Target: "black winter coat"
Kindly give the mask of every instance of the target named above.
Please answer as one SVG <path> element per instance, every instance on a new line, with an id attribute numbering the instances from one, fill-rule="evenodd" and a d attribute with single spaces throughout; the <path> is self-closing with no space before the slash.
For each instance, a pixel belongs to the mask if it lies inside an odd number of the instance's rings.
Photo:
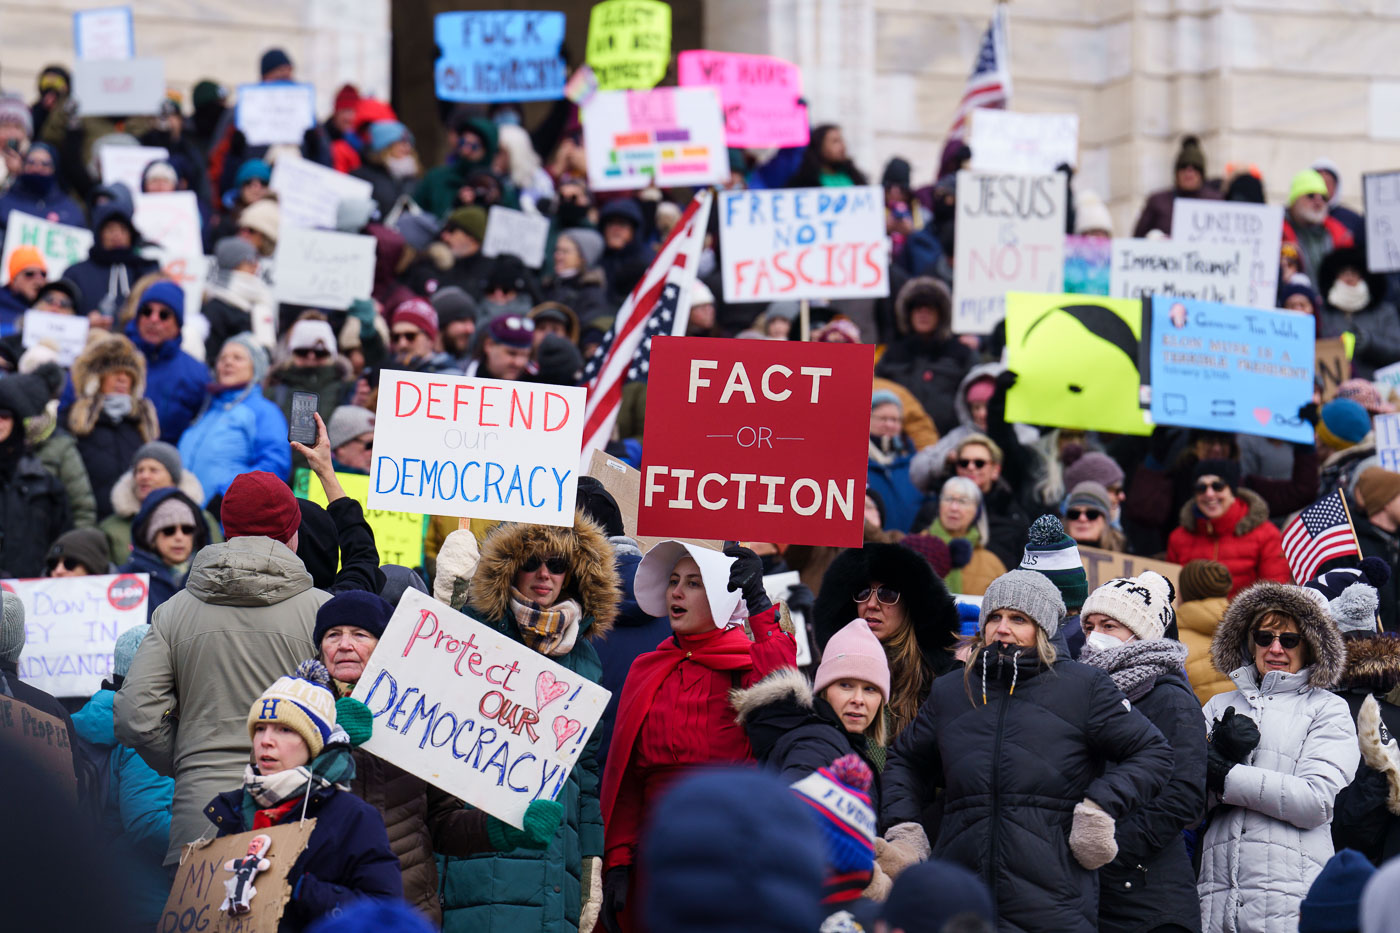
<path id="1" fill-rule="evenodd" d="M 111 492 L 116 483 L 131 466 L 132 456 L 148 441 L 142 432 L 139 414 L 134 412 L 118 421 L 100 413 L 90 433 L 75 436 L 77 447 L 89 477 L 97 504 L 97 517 L 99 521 L 113 514 Z"/>
<path id="2" fill-rule="evenodd" d="M 1377 557 L 1385 561 L 1390 567 L 1390 578 L 1377 589 L 1381 622 L 1385 632 L 1397 632 L 1397 603 L 1400 599 L 1400 536 L 1393 535 L 1375 526 L 1365 513 L 1366 509 L 1357 507 L 1353 501 L 1350 511 L 1362 557 Z M 1333 565 L 1329 564 L 1323 567 L 1331 570 Z"/>
<path id="3" fill-rule="evenodd" d="M 912 393 L 933 420 L 940 435 L 946 435 L 961 424 L 954 405 L 959 385 L 976 361 L 975 353 L 955 337 L 926 340 L 908 334 L 890 343 L 875 370 L 875 375 L 898 382 Z"/>
<path id="4" fill-rule="evenodd" d="M 1197 932 L 1201 923 L 1195 873 L 1181 832 L 1198 824 L 1205 812 L 1206 730 L 1200 707 L 1184 675 L 1175 672 L 1160 677 L 1153 688 L 1136 702 L 1135 707 L 1166 737 L 1174 755 L 1170 778 L 1162 792 L 1118 821 L 1115 833 L 1120 852 L 1115 860 L 1100 870 L 1099 933 L 1147 933 L 1172 924 Z"/>
<path id="5" fill-rule="evenodd" d="M 0 578 L 34 578 L 44 576 L 47 549 L 61 534 L 71 528 L 71 516 L 66 492 L 61 482 L 44 468 L 36 456 L 25 453 L 9 469 L 0 464 Z"/>
<path id="6" fill-rule="evenodd" d="M 1121 821 L 1165 787 L 1173 759 L 1169 744 L 1147 718 L 1129 704 L 1106 673 L 1073 661 L 1059 660 L 1047 670 L 1033 653 L 1015 660 L 1011 651 L 995 645 L 977 656 L 968 677 L 938 677 L 917 719 L 897 738 L 882 777 L 882 827 L 917 821 L 939 788 L 944 794 L 940 825 L 926 826 L 935 857 L 955 862 L 980 875 L 998 908 L 1000 933 L 1054 930 L 1058 933 L 1093 933 L 1097 930 L 1098 878 L 1077 863 L 1067 844 L 1075 806 L 1087 798 Z"/>
<path id="7" fill-rule="evenodd" d="M 1351 848 L 1359 851 L 1378 866 L 1387 860 L 1400 854 L 1400 817 L 1389 809 L 1391 790 L 1387 777 L 1371 768 L 1364 759 L 1359 763 L 1353 782 L 1336 796 L 1332 826 L 1332 837 L 1336 849 Z M 1335 692 L 1347 701 L 1354 722 L 1367 695 L 1376 695 L 1383 726 L 1391 736 L 1400 736 L 1400 707 L 1386 700 L 1400 684 L 1400 637 L 1391 633 L 1346 637 L 1347 654 L 1345 674 Z"/>
<path id="8" fill-rule="evenodd" d="M 377 594 L 383 589 L 385 581 L 373 532 L 358 501 L 347 496 L 331 502 L 324 508 L 305 499 L 297 499 L 302 515 L 297 552 L 312 577 L 315 587 L 333 594 L 354 590 L 362 590 Z"/>

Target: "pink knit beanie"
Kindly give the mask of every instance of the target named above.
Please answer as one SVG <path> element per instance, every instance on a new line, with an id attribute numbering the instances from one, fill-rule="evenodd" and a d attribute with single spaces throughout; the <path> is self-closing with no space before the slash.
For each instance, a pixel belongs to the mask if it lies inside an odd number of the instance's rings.
<path id="1" fill-rule="evenodd" d="M 842 679 L 862 680 L 879 688 L 885 702 L 889 702 L 890 688 L 890 673 L 885 653 L 881 644 L 863 619 L 856 619 L 837 632 L 828 642 L 815 676 L 814 692 L 819 693 L 832 683 Z"/>

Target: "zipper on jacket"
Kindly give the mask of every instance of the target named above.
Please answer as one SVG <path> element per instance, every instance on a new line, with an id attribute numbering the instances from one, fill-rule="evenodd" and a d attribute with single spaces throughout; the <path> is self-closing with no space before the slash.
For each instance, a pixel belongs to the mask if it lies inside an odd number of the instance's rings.
<path id="1" fill-rule="evenodd" d="M 989 858 L 989 876 L 987 880 L 993 903 L 997 903 L 998 893 L 997 880 L 999 876 L 998 865 L 1000 845 L 1000 809 L 999 778 L 1004 721 L 1010 699 L 1008 695 L 1003 696 L 997 720 L 992 773 L 992 785 L 991 844 Z"/>

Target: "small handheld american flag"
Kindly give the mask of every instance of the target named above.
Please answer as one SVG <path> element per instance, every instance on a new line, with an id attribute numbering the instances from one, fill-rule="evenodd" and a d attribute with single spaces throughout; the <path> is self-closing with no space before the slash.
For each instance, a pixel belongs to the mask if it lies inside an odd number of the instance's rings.
<path id="1" fill-rule="evenodd" d="M 1008 31 L 1006 17 L 1006 5 L 999 2 L 979 45 L 977 55 L 949 131 L 949 138 L 965 137 L 971 111 L 980 108 L 1002 109 L 1009 105 L 1011 89 Z"/>
<path id="2" fill-rule="evenodd" d="M 1295 581 L 1301 584 L 1313 579 L 1319 567 L 1327 560 L 1350 555 L 1360 555 L 1357 541 L 1349 519 L 1349 514 L 1340 490 L 1335 490 L 1303 510 L 1284 530 L 1282 542 L 1284 554 Z"/>

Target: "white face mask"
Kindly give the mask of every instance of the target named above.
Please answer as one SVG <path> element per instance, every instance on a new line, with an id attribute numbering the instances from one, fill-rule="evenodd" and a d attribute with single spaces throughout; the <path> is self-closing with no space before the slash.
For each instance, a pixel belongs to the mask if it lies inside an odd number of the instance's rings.
<path id="1" fill-rule="evenodd" d="M 413 154 L 401 156 L 391 156 L 385 159 L 385 166 L 392 177 L 399 179 L 416 177 L 419 170 L 419 162 Z"/>
<path id="2" fill-rule="evenodd" d="M 1109 650 L 1117 647 L 1123 644 L 1120 640 L 1111 635 L 1104 633 L 1095 631 L 1090 633 L 1086 637 L 1086 645 L 1092 648 L 1097 652 Z"/>
<path id="3" fill-rule="evenodd" d="M 1349 285 L 1338 279 L 1328 292 L 1327 299 L 1329 304 L 1345 312 L 1355 312 L 1366 308 L 1370 303 L 1371 298 L 1367 282 L 1363 278 L 1355 285 Z"/>

